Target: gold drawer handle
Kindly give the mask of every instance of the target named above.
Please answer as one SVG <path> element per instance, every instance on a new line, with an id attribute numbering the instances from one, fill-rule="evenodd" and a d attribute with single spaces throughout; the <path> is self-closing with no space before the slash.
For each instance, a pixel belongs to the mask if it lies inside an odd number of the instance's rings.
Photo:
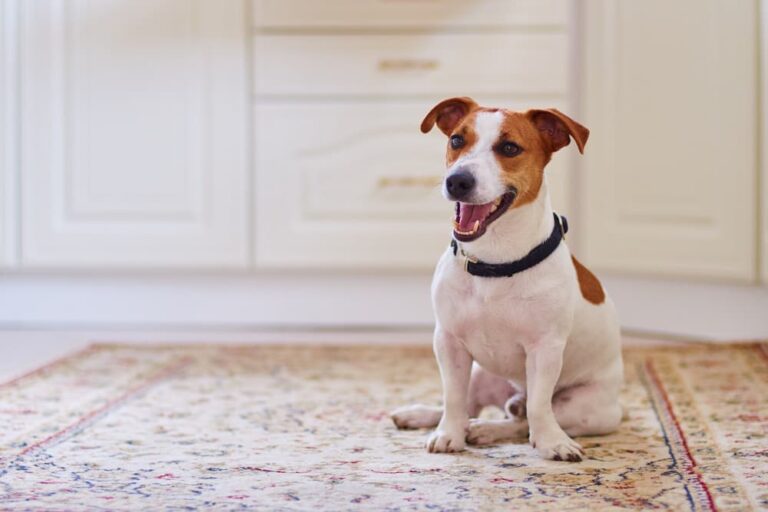
<path id="1" fill-rule="evenodd" d="M 421 188 L 433 188 L 437 186 L 441 183 L 442 179 L 440 176 L 402 176 L 400 177 L 382 177 L 378 179 L 377 186 L 378 189 L 384 189 L 396 187 Z"/>
<path id="2" fill-rule="evenodd" d="M 379 71 L 428 71 L 437 69 L 439 66 L 439 61 L 432 59 L 381 59 L 378 64 Z"/>

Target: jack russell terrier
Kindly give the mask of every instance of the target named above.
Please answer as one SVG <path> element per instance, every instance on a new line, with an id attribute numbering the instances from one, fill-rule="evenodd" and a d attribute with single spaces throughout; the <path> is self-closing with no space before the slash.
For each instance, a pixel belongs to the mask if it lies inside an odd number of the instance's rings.
<path id="1" fill-rule="evenodd" d="M 465 443 L 486 444 L 529 435 L 530 443 L 543 458 L 579 462 L 584 450 L 571 437 L 607 434 L 617 429 L 623 417 L 618 395 L 624 378 L 617 313 L 597 278 L 573 256 L 563 241 L 568 223 L 552 211 L 544 171 L 553 153 L 574 141 L 582 153 L 590 131 L 556 109 L 520 111 L 481 107 L 470 98 L 453 98 L 440 102 L 424 118 L 420 131 L 427 133 L 436 125 L 448 138 L 447 175 L 443 183 L 443 196 L 457 203 L 452 242 L 437 264 L 431 289 L 436 320 L 434 350 L 440 369 L 444 395 L 444 408 L 415 405 L 394 410 L 392 417 L 398 428 L 436 428 L 425 443 L 428 452 L 454 452 L 464 450 Z M 504 420 L 475 419 L 485 405 L 497 405 L 507 413 Z"/>

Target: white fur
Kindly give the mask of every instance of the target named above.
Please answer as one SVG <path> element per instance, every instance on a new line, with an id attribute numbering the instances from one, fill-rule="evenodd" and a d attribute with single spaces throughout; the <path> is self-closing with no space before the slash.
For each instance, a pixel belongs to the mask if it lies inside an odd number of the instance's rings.
<path id="1" fill-rule="evenodd" d="M 482 204 L 493 201 L 507 191 L 500 177 L 500 169 L 492 148 L 497 140 L 503 117 L 500 111 L 492 113 L 481 113 L 477 115 L 475 127 L 477 140 L 470 150 L 455 161 L 447 171 L 448 175 L 455 173 L 460 168 L 469 172 L 473 175 L 476 181 L 476 187 L 474 193 L 465 200 L 469 203 Z M 442 189 L 444 197 L 449 198 L 445 184 Z"/>
<path id="2" fill-rule="evenodd" d="M 570 436 L 605 434 L 618 428 L 622 414 L 618 397 L 623 378 L 619 328 L 614 305 L 608 296 L 602 304 L 594 305 L 582 296 L 568 247 L 562 242 L 556 251 L 536 266 L 510 278 L 488 278 L 472 276 L 465 271 L 463 258 L 446 250 L 437 265 L 432 286 L 432 297 L 436 319 L 434 350 L 440 367 L 444 393 L 444 411 L 436 430 L 429 437 L 426 448 L 432 453 L 464 450 L 465 442 L 488 443 L 529 432 L 531 443 L 544 458 L 573 461 L 581 460 L 582 449 Z M 499 263 L 518 259 L 548 237 L 554 226 L 553 214 L 545 181 L 534 202 L 509 210 L 489 226 L 485 234 L 475 241 L 458 244 L 465 253 L 484 262 Z M 499 197 L 500 171 L 490 148 L 497 137 L 501 113 L 478 115 L 479 145 L 454 165 L 470 165 L 480 188 L 478 202 L 487 202 Z M 526 401 L 527 419 L 516 416 L 497 422 L 469 421 L 476 413 L 471 406 L 477 403 L 478 385 L 485 371 L 502 378 L 487 383 L 496 390 L 485 389 L 486 396 L 502 393 L 513 398 L 516 388 Z M 472 378 L 473 385 L 470 396 L 470 375 L 473 365 L 477 367 Z M 515 387 L 502 388 L 505 379 Z M 432 426 L 437 416 L 432 408 Z"/>

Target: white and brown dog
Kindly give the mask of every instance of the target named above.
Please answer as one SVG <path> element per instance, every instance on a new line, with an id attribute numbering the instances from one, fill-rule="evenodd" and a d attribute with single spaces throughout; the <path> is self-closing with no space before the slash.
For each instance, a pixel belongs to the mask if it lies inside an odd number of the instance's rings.
<path id="1" fill-rule="evenodd" d="M 584 451 L 571 437 L 606 434 L 617 429 L 623 416 L 618 396 L 623 379 L 619 326 L 614 306 L 595 276 L 572 256 L 562 239 L 568 225 L 552 211 L 544 170 L 553 153 L 574 140 L 582 153 L 590 131 L 555 109 L 521 112 L 481 107 L 470 98 L 452 98 L 441 102 L 427 114 L 420 128 L 425 134 L 435 125 L 449 137 L 443 191 L 446 198 L 457 202 L 452 244 L 437 264 L 431 291 L 436 320 L 434 349 L 440 369 L 444 393 L 444 409 L 420 405 L 404 407 L 393 412 L 393 420 L 399 428 L 437 427 L 426 442 L 429 452 L 463 451 L 465 443 L 486 444 L 529 434 L 530 443 L 546 459 L 580 461 Z M 507 414 L 506 420 L 473 420 L 485 405 L 499 405 Z"/>

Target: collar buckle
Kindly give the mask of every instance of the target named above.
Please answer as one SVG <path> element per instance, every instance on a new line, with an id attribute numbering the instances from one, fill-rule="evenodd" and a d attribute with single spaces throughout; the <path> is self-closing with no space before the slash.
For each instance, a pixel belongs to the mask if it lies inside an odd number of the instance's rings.
<path id="1" fill-rule="evenodd" d="M 479 260 L 476 258 L 469 256 L 458 243 L 454 238 L 451 242 L 451 246 L 453 250 L 454 256 L 459 256 L 464 259 L 463 267 L 466 272 L 469 272 L 468 267 L 470 263 L 477 264 Z"/>
<path id="2" fill-rule="evenodd" d="M 464 259 L 464 265 L 463 265 L 465 272 L 469 272 L 468 267 L 470 263 L 474 264 L 478 264 L 478 260 L 466 254 L 462 248 L 461 253 L 461 254 Z"/>

